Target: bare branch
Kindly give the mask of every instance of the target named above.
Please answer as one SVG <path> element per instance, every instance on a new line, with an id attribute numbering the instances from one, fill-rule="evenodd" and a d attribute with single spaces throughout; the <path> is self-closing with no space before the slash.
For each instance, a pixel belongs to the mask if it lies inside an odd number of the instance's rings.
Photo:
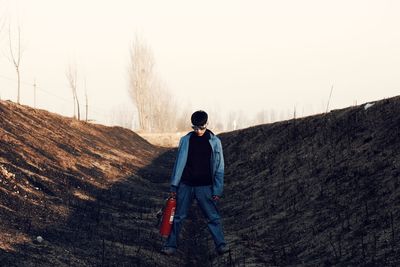
<path id="1" fill-rule="evenodd" d="M 330 102 L 332 94 L 333 89 L 333 85 L 332 84 L 329 97 L 326 110 L 326 114 L 328 111 Z"/>
<path id="2" fill-rule="evenodd" d="M 8 30 L 9 40 L 10 60 L 11 60 L 16 70 L 17 76 L 17 102 L 19 105 L 20 101 L 20 82 L 21 84 L 20 77 L 20 72 L 21 52 L 21 29 L 19 23 L 18 26 L 18 30 L 17 47 L 16 56 L 15 54 L 12 41 L 11 32 L 11 24 L 9 24 L 9 32 Z"/>
<path id="3" fill-rule="evenodd" d="M 77 77 L 78 77 L 77 73 L 77 69 L 75 64 L 69 64 L 66 71 L 66 77 L 68 81 L 70 89 L 71 89 L 73 97 L 74 109 L 74 118 L 76 118 L 76 111 L 77 109 L 78 120 L 80 120 L 80 109 L 79 100 L 77 94 Z"/>

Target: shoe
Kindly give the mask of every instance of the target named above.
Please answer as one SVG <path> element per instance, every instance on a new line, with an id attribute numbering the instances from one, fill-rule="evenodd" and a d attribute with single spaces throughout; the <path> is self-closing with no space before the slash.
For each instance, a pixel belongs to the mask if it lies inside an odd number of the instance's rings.
<path id="1" fill-rule="evenodd" d="M 229 252 L 230 249 L 229 248 L 227 245 L 220 245 L 217 249 L 217 253 L 220 255 L 222 255 L 228 252 Z"/>
<path id="2" fill-rule="evenodd" d="M 172 255 L 176 253 L 176 248 L 172 247 L 164 247 L 161 249 L 161 253 L 162 253 L 166 255 Z"/>

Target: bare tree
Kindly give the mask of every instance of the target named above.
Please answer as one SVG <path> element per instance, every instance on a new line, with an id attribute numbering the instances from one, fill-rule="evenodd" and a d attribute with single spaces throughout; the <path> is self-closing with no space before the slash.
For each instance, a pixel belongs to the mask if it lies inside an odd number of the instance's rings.
<path id="1" fill-rule="evenodd" d="M 2 38 L 2 34 L 4 26 L 4 18 L 2 14 L 0 14 L 0 41 Z M 1 91 L 0 93 L 0 101 L 1 99 Z"/>
<path id="2" fill-rule="evenodd" d="M 36 94 L 37 88 L 36 79 L 35 77 L 33 85 L 34 91 L 34 108 L 36 108 Z"/>
<path id="3" fill-rule="evenodd" d="M 85 121 L 88 122 L 88 105 L 89 107 L 88 101 L 88 97 L 87 88 L 86 77 L 84 80 L 85 97 Z"/>
<path id="4" fill-rule="evenodd" d="M 242 110 L 232 110 L 228 113 L 228 117 L 227 121 L 228 125 L 227 130 L 236 130 L 244 128 L 250 126 L 251 124 L 250 120 L 247 117 L 244 111 Z"/>
<path id="5" fill-rule="evenodd" d="M 268 113 L 268 111 L 264 109 L 265 110 L 262 110 L 257 113 L 256 112 L 255 118 L 253 124 L 256 125 L 264 124 L 269 122 Z"/>
<path id="6" fill-rule="evenodd" d="M 5 18 L 4 14 L 0 14 L 0 40 L 2 36 L 1 35 L 5 26 L 5 21 L 4 17 Z"/>
<path id="7" fill-rule="evenodd" d="M 228 113 L 227 124 L 227 130 L 232 131 L 230 130 L 235 130 L 237 129 L 236 118 L 236 112 L 232 110 Z"/>
<path id="8" fill-rule="evenodd" d="M 178 113 L 176 113 L 181 115 L 178 115 L 176 124 L 177 130 L 178 131 L 188 131 L 186 130 L 190 129 L 190 118 L 192 111 L 191 104 L 187 103 L 186 106 L 183 107 L 182 110 L 178 110 Z"/>
<path id="9" fill-rule="evenodd" d="M 131 106 L 123 105 L 119 105 L 113 107 L 108 117 L 108 124 L 113 126 L 117 125 L 128 129 L 132 129 L 133 125 L 132 124 L 134 115 L 134 111 L 133 111 Z"/>
<path id="10" fill-rule="evenodd" d="M 154 64 L 153 56 L 149 48 L 137 37 L 136 38 L 132 45 L 130 53 L 130 66 L 129 70 L 130 86 L 129 93 L 135 104 L 138 112 L 140 129 L 146 131 L 151 131 L 151 127 L 149 123 L 149 118 L 152 107 L 152 101 L 151 97 L 153 88 L 154 74 L 153 70 Z"/>
<path id="11" fill-rule="evenodd" d="M 155 61 L 151 49 L 142 41 L 137 36 L 132 45 L 130 52 L 129 81 L 129 93 L 135 105 L 137 110 L 140 130 L 147 132 L 160 132 L 171 131 L 172 129 L 176 129 L 178 114 L 177 105 L 172 94 L 167 90 L 165 84 L 162 83 L 155 71 Z"/>
<path id="12" fill-rule="evenodd" d="M 270 117 L 269 121 L 272 123 L 276 121 L 276 114 L 275 110 L 271 109 L 269 113 L 269 119 Z"/>
<path id="13" fill-rule="evenodd" d="M 77 70 L 76 65 L 69 64 L 69 65 L 66 72 L 66 76 L 73 95 L 74 111 L 74 118 L 76 118 L 76 111 L 77 109 L 78 119 L 79 121 L 80 119 L 80 107 L 78 98 L 77 93 Z"/>
<path id="14" fill-rule="evenodd" d="M 6 25 L 6 21 L 7 15 L 6 9 L 4 9 L 4 0 L 0 0 L 0 41 L 3 37 L 4 29 Z"/>
<path id="15" fill-rule="evenodd" d="M 333 86 L 332 84 L 331 88 L 327 104 L 326 111 L 325 113 L 328 113 L 329 107 L 330 102 L 333 90 Z"/>
<path id="16" fill-rule="evenodd" d="M 209 128 L 213 130 L 215 133 L 220 132 L 224 130 L 224 126 L 222 122 L 223 122 L 222 115 L 221 107 L 217 104 L 212 106 L 207 109 L 207 113 L 209 114 Z"/>
<path id="17" fill-rule="evenodd" d="M 0 40 L 1 40 L 3 36 L 2 35 L 5 24 L 5 18 L 4 20 L 5 16 L 2 14 L 0 14 Z M 0 101 L 1 99 L 1 91 L 0 93 Z M 0 0 L 0 4 L 2 4 L 1 2 Z"/>
<path id="18" fill-rule="evenodd" d="M 10 56 L 10 60 L 13 64 L 16 70 L 17 76 L 17 102 L 19 105 L 20 101 L 20 85 L 21 81 L 20 76 L 20 65 L 22 52 L 21 49 L 21 31 L 20 26 L 18 23 L 17 32 L 17 37 L 16 41 L 17 43 L 14 48 L 11 33 L 11 25 L 9 25 L 9 44 Z"/>

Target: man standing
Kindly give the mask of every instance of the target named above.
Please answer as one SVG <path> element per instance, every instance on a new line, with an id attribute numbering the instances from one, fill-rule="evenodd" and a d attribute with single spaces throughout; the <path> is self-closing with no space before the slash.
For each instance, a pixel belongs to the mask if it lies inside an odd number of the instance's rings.
<path id="1" fill-rule="evenodd" d="M 193 113 L 191 119 L 193 131 L 182 137 L 179 144 L 177 156 L 171 178 L 171 186 L 170 195 L 177 198 L 177 204 L 171 233 L 165 243 L 161 252 L 170 256 L 176 252 L 178 239 L 182 224 L 187 215 L 188 209 L 195 198 L 208 221 L 208 228 L 213 238 L 217 253 L 222 254 L 229 250 L 224 239 L 223 231 L 219 213 L 217 207 L 217 203 L 223 191 L 224 161 L 222 147 L 220 139 L 207 129 L 208 120 L 208 116 L 206 112 L 200 110 Z"/>

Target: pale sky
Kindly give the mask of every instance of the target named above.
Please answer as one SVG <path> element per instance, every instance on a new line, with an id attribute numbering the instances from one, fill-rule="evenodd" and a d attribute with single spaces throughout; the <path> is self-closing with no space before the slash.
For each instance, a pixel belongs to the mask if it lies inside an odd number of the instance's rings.
<path id="1" fill-rule="evenodd" d="M 85 77 L 93 112 L 90 117 L 102 123 L 112 108 L 131 104 L 127 92 L 127 68 L 129 61 L 129 47 L 137 34 L 144 39 L 153 51 L 159 77 L 182 104 L 190 103 L 194 109 L 214 110 L 224 114 L 232 110 L 243 110 L 250 118 L 259 110 L 293 111 L 295 106 L 298 115 L 306 115 L 325 111 L 331 87 L 334 87 L 329 109 L 341 108 L 394 96 L 400 94 L 400 1 L 392 0 L 331 0 L 259 0 L 204 0 L 200 1 L 178 0 L 0 0 L 0 13 L 4 25 L 0 37 L 0 98 L 16 101 L 16 76 L 13 66 L 8 60 L 8 22 L 15 28 L 19 20 L 24 51 L 21 64 L 21 75 L 24 83 L 21 91 L 23 104 L 33 105 L 33 81 L 35 77 L 40 90 L 38 94 L 38 106 L 68 116 L 72 116 L 72 97 L 65 74 L 69 62 L 76 62 L 79 79 L 78 90 L 83 101 L 83 81 Z"/>

